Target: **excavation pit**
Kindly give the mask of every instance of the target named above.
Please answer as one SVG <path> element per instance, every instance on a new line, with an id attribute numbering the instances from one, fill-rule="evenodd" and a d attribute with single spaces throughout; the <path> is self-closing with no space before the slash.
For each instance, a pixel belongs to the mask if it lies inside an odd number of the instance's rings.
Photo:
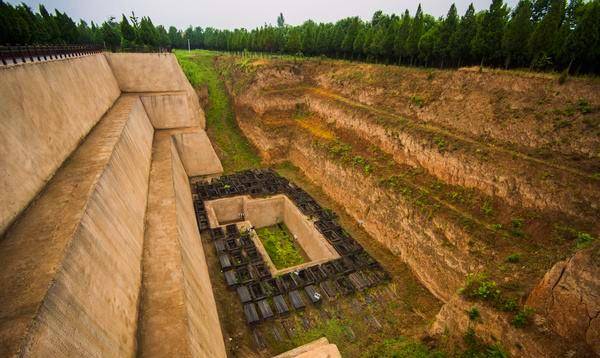
<path id="1" fill-rule="evenodd" d="M 351 251 L 346 244 L 336 241 L 330 244 L 324 235 L 316 229 L 314 221 L 303 213 L 286 195 L 278 194 L 267 198 L 255 198 L 245 195 L 211 200 L 204 203 L 209 225 L 216 237 L 223 238 L 223 227 L 229 238 L 240 232 L 245 233 L 240 240 L 233 238 L 224 240 L 220 239 L 215 242 L 218 251 L 235 251 L 245 244 L 243 240 L 251 239 L 257 250 L 265 260 L 268 269 L 272 276 L 279 276 L 340 258 L 338 251 L 345 252 Z M 282 267 L 278 260 L 273 259 L 273 252 L 270 254 L 257 232 L 264 228 L 276 227 L 280 225 L 288 229 L 294 244 L 297 244 L 300 257 L 293 262 L 304 261 L 288 267 Z M 235 264 L 223 259 L 221 268 L 226 269 Z"/>
<path id="2" fill-rule="evenodd" d="M 308 193 L 271 170 L 251 170 L 195 183 L 194 203 L 198 224 L 207 239 L 204 244 L 211 248 L 212 263 L 216 274 L 224 278 L 218 285 L 229 292 L 221 291 L 219 295 L 226 295 L 225 301 L 233 300 L 253 337 L 259 326 L 285 324 L 286 316 L 309 312 L 320 311 L 333 300 L 342 303 L 346 301 L 343 296 L 358 294 L 370 287 L 389 281 L 390 276 L 337 222 L 337 216 L 330 210 L 322 208 Z M 284 265 L 276 265 L 271 256 L 273 247 L 265 248 L 271 244 L 260 235 L 270 230 L 269 239 L 284 240 L 296 250 L 298 261 L 286 260 Z M 288 253 L 288 247 L 280 252 Z"/>

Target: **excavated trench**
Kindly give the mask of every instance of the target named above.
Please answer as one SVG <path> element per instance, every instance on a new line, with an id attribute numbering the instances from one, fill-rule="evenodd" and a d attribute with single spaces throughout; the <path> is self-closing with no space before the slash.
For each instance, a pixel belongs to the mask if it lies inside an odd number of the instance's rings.
<path id="1" fill-rule="evenodd" d="M 532 115 L 520 99 L 509 110 L 497 110 L 512 97 L 506 94 L 509 74 L 438 73 L 445 81 L 432 80 L 417 70 L 407 74 L 405 68 L 387 78 L 377 76 L 384 66 L 362 66 L 331 62 L 306 61 L 295 63 L 280 60 L 258 61 L 254 65 L 233 56 L 216 59 L 235 106 L 237 124 L 267 164 L 291 163 L 334 204 L 380 245 L 390 250 L 394 261 L 405 263 L 420 283 L 444 305 L 430 304 L 423 318 L 438 314 L 431 325 L 423 321 L 411 328 L 413 337 L 430 336 L 462 342 L 462 336 L 471 332 L 490 344 L 499 344 L 512 355 L 530 357 L 568 355 L 582 356 L 600 352 L 597 303 L 593 303 L 598 293 L 598 246 L 600 189 L 595 171 L 600 166 L 593 154 L 600 144 L 586 131 L 576 143 L 563 144 L 579 124 L 597 121 L 597 85 L 581 81 L 561 89 L 548 79 L 513 78 L 512 89 L 519 92 L 544 84 L 544 93 L 531 92 L 532 101 L 545 97 L 545 107 Z M 576 117 L 566 133 L 536 130 L 527 119 L 552 112 L 556 103 L 576 103 L 585 94 L 592 93 L 589 108 Z M 463 120 L 447 121 L 449 111 L 459 112 L 457 97 L 473 101 L 474 91 L 480 91 L 476 100 L 485 99 L 487 106 L 469 110 L 471 101 L 460 106 L 460 114 L 477 122 L 470 126 Z M 495 116 L 521 115 L 524 120 L 504 126 L 489 122 L 490 132 L 482 134 L 481 123 L 486 121 L 486 110 Z M 529 138 L 529 142 L 519 142 L 508 136 L 511 130 Z M 560 100 L 546 98 L 562 91 Z M 418 97 L 428 83 L 432 90 Z M 567 278 L 556 274 L 568 267 Z M 556 307 L 557 300 L 565 305 L 562 310 Z M 556 292 L 556 284 L 568 280 Z M 386 97 L 386 90 L 397 97 Z"/>

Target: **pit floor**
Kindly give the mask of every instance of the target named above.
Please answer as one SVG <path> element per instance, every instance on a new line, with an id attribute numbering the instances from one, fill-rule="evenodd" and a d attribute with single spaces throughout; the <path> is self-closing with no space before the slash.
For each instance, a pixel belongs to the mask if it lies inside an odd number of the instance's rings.
<path id="1" fill-rule="evenodd" d="M 333 202 L 317 187 L 312 184 L 294 167 L 287 165 L 281 165 L 275 169 L 282 175 L 302 188 L 324 207 L 332 209 L 339 215 L 339 223 L 356 240 L 388 271 L 392 278 L 390 284 L 382 284 L 364 291 L 341 297 L 331 303 L 324 299 L 318 308 L 307 303 L 307 309 L 300 311 L 293 311 L 289 316 L 275 318 L 252 327 L 247 325 L 241 304 L 235 290 L 229 289 L 220 270 L 215 248 L 207 230 L 201 233 L 204 248 L 224 339 L 229 357 L 270 357 L 324 336 L 337 345 L 344 357 L 357 357 L 368 355 L 370 348 L 375 348 L 386 340 L 400 337 L 421 338 L 441 307 L 441 303 L 420 284 L 407 266 L 397 257 L 368 235 L 355 221 Z"/>
<path id="2" fill-rule="evenodd" d="M 261 228 L 256 230 L 257 234 L 265 249 L 269 255 L 271 260 L 277 269 L 281 270 L 311 261 L 307 254 L 298 242 L 292 238 L 294 237 L 284 223 L 280 223 L 267 227 Z M 285 263 L 285 257 L 279 254 L 275 248 L 271 249 L 267 243 L 268 239 L 266 231 L 270 232 L 272 237 L 289 242 L 293 247 L 289 248 L 292 252 L 289 253 L 293 262 L 289 263 Z"/>

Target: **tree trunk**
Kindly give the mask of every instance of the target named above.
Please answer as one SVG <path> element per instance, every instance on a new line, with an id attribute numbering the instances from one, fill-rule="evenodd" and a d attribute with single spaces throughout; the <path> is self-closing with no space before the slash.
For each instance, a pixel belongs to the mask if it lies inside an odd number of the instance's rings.
<path id="1" fill-rule="evenodd" d="M 567 68 L 567 74 L 570 74 L 571 68 L 574 61 L 574 57 L 571 57 L 569 64 Z"/>

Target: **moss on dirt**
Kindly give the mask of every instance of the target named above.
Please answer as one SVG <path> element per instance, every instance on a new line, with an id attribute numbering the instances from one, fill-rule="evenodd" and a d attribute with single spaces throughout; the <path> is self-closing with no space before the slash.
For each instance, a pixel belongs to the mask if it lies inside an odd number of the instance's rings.
<path id="1" fill-rule="evenodd" d="M 261 228 L 256 230 L 257 234 L 264 246 L 273 263 L 277 269 L 282 269 L 298 265 L 306 262 L 306 255 L 301 248 L 295 241 L 292 235 L 284 224 L 282 223 L 277 225 Z"/>
<path id="2" fill-rule="evenodd" d="M 222 82 L 213 64 L 215 54 L 207 51 L 175 51 L 176 56 L 187 78 L 196 89 L 204 85 L 208 86 L 209 100 L 209 107 L 205 108 L 207 128 L 207 133 L 216 150 L 223 165 L 225 173 L 229 173 L 246 169 L 259 167 L 261 162 L 258 156 L 249 142 L 241 133 L 235 121 L 235 116 L 230 99 Z"/>

